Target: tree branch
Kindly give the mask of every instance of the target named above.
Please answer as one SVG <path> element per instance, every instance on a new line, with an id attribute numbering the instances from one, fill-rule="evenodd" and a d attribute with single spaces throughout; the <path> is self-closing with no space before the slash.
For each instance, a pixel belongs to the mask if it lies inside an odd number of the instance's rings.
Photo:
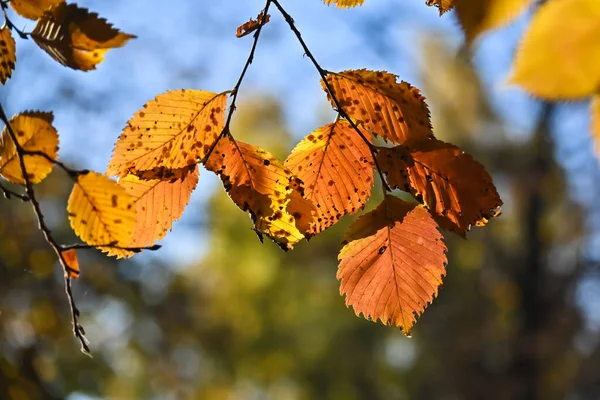
<path id="1" fill-rule="evenodd" d="M 2 10 L 4 16 L 4 20 L 5 20 L 3 25 L 2 28 L 6 27 L 11 30 L 13 30 L 23 39 L 28 39 L 29 35 L 29 34 L 24 32 L 16 27 L 12 22 L 8 16 L 7 13 L 9 2 L 8 0 L 0 0 L 0 6 Z"/>
<path id="2" fill-rule="evenodd" d="M 4 195 L 4 197 L 10 200 L 13 196 L 25 202 L 29 201 L 30 200 L 28 196 L 16 192 L 6 187 L 1 183 L 0 184 L 0 191 L 2 191 Z"/>

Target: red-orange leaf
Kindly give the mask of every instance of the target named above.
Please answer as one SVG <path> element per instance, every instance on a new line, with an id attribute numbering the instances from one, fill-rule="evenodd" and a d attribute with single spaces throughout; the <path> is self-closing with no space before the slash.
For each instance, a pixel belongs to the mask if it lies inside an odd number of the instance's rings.
<path id="1" fill-rule="evenodd" d="M 285 162 L 286 167 L 290 168 L 293 174 L 303 181 L 305 190 L 304 197 L 316 205 L 316 218 L 310 225 L 308 230 L 303 232 L 309 236 L 316 235 L 337 222 L 343 215 L 355 213 L 362 208 L 370 196 L 374 180 L 373 176 L 374 164 L 369 147 L 354 130 L 347 121 L 340 120 L 334 123 L 321 127 L 303 139 L 294 149 Z"/>
<path id="2" fill-rule="evenodd" d="M 282 249 L 287 250 L 292 249 L 294 244 L 301 240 L 305 236 L 297 229 L 294 217 L 290 214 L 287 208 L 292 196 L 293 191 L 297 189 L 301 192 L 301 184 L 279 160 L 263 149 L 235 140 L 229 135 L 221 139 L 206 163 L 206 168 L 220 176 L 224 186 L 230 197 L 243 211 L 248 211 L 255 225 L 255 231 L 261 239 L 262 233 L 275 241 Z"/>
<path id="3" fill-rule="evenodd" d="M 381 148 L 378 153 L 378 161 L 383 171 L 387 176 L 387 181 L 390 187 L 409 191 L 420 201 L 427 206 L 441 226 L 464 237 L 472 225 L 485 225 L 489 219 L 498 215 L 502 202 L 490 176 L 482 165 L 453 145 L 434 139 L 418 143 L 414 148 L 399 146 L 392 148 Z"/>
<path id="4" fill-rule="evenodd" d="M 428 107 L 420 91 L 406 82 L 396 82 L 396 76 L 384 71 L 371 71 L 363 69 L 345 71 L 338 73 L 331 73 L 327 76 L 327 80 L 340 104 L 344 110 L 351 118 L 360 122 L 369 130 L 387 140 L 400 144 L 427 139 L 433 136 Z M 328 94 L 333 106 L 336 106 Z M 323 88 L 327 91 L 325 86 L 322 81 Z"/>
<path id="5" fill-rule="evenodd" d="M 385 324 L 399 327 L 407 336 L 418 317 L 437 295 L 439 287 L 445 274 L 446 249 L 436 223 L 423 206 L 408 203 L 388 195 L 377 209 L 359 218 L 350 228 L 346 236 L 347 243 L 339 254 L 340 263 L 338 269 L 337 277 L 341 282 L 340 293 L 346 296 L 346 305 L 353 307 L 357 315 L 362 314 L 370 320 L 380 320 Z"/>
<path id="6" fill-rule="evenodd" d="M 236 33 L 236 37 L 240 38 L 245 36 L 257 30 L 260 26 L 265 24 L 270 21 L 270 15 L 267 13 L 265 17 L 263 10 L 258 15 L 256 20 L 251 19 L 238 27 Z"/>
<path id="7" fill-rule="evenodd" d="M 77 255 L 75 249 L 70 249 L 62 252 L 63 259 L 66 263 L 67 268 L 65 268 L 65 272 L 69 278 L 74 279 L 78 278 L 80 274 L 80 270 Z"/>

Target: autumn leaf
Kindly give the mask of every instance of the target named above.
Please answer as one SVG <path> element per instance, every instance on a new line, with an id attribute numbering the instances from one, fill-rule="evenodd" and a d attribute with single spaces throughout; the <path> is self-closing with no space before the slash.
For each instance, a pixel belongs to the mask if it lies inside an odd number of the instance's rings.
<path id="1" fill-rule="evenodd" d="M 7 80 L 12 76 L 12 72 L 15 68 L 16 58 L 16 46 L 14 38 L 12 37 L 10 29 L 7 27 L 3 27 L 5 28 L 0 29 L 0 83 L 5 84 Z"/>
<path id="2" fill-rule="evenodd" d="M 172 178 L 166 179 L 157 179 L 145 180 L 131 174 L 119 179 L 118 184 L 124 188 L 131 196 L 135 202 L 136 218 L 137 222 L 133 239 L 127 246 L 139 248 L 154 244 L 158 240 L 162 239 L 172 227 L 173 222 L 180 218 L 190 199 L 192 193 L 198 183 L 199 171 L 198 166 L 194 165 L 171 173 Z"/>
<path id="3" fill-rule="evenodd" d="M 24 17 L 29 19 L 36 20 L 40 18 L 46 10 L 61 3 L 64 3 L 64 0 L 10 0 L 10 6 L 20 15 Z"/>
<path id="4" fill-rule="evenodd" d="M 80 8 L 75 4 L 68 4 L 61 2 L 44 12 L 38 21 L 31 35 L 36 44 L 45 51 L 55 60 L 65 66 L 78 70 L 87 71 L 95 69 L 97 64 L 103 61 L 105 53 L 112 48 L 121 47 L 136 36 L 120 32 L 104 19 L 84 8 Z"/>
<path id="5" fill-rule="evenodd" d="M 404 144 L 410 141 L 415 141 L 427 139 L 433 136 L 428 107 L 420 91 L 404 81 L 396 82 L 396 76 L 387 72 L 363 70 L 350 70 L 339 73 L 331 73 L 327 76 L 327 80 L 344 111 L 352 118 L 362 123 L 364 127 L 385 139 L 397 144 Z M 335 104 L 328 93 L 327 95 L 335 108 Z M 323 87 L 327 91 L 324 83 L 322 82 Z"/>
<path id="6" fill-rule="evenodd" d="M 79 263 L 75 249 L 71 249 L 62 251 L 62 257 L 66 264 L 65 272 L 69 278 L 73 279 L 77 279 L 79 277 L 80 273 Z"/>
<path id="7" fill-rule="evenodd" d="M 543 4 L 535 14 L 529 28 L 517 52 L 510 82 L 517 84 L 533 95 L 549 100 L 576 99 L 595 94 L 600 86 L 600 24 L 600 0 L 553 0 Z"/>
<path id="8" fill-rule="evenodd" d="M 334 4 L 339 8 L 349 8 L 353 7 L 360 6 L 364 3 L 364 0 L 323 0 L 325 4 L 329 5 Z"/>
<path id="9" fill-rule="evenodd" d="M 340 294 L 346 297 L 346 305 L 353 307 L 357 315 L 363 314 L 369 320 L 379 320 L 384 324 L 398 327 L 408 336 L 417 318 L 437 295 L 439 287 L 445 274 L 445 266 L 447 262 L 445 244 L 435 222 L 423 206 L 408 203 L 390 195 L 373 211 L 360 217 L 350 228 L 345 237 L 346 244 L 342 249 L 338 257 L 340 261 L 337 276 L 341 283 Z"/>
<path id="10" fill-rule="evenodd" d="M 304 182 L 304 197 L 316 205 L 316 217 L 307 230 L 302 231 L 308 236 L 314 236 L 337 222 L 342 216 L 354 213 L 363 208 L 370 195 L 374 181 L 373 172 L 375 167 L 369 147 L 354 130 L 348 122 L 343 120 L 321 127 L 303 139 L 294 149 L 285 162 L 285 166 L 291 170 L 294 175 Z"/>
<path id="11" fill-rule="evenodd" d="M 454 1 L 456 0 L 426 0 L 426 5 L 431 7 L 432 6 L 436 6 L 439 10 L 440 16 L 454 8 Z"/>
<path id="12" fill-rule="evenodd" d="M 245 36 L 257 30 L 260 26 L 265 24 L 270 21 L 270 15 L 267 13 L 265 17 L 263 10 L 258 15 L 256 20 L 251 19 L 238 27 L 236 33 L 236 37 L 240 38 Z"/>
<path id="13" fill-rule="evenodd" d="M 385 174 L 389 186 L 410 192 L 421 202 L 427 206 L 438 222 L 443 228 L 456 233 L 464 237 L 472 225 L 485 225 L 489 219 L 498 215 L 502 202 L 489 174 L 485 171 L 484 167 L 457 147 L 434 139 L 419 143 L 414 149 L 399 145 L 393 148 L 380 148 L 377 156 L 379 164 Z"/>
<path id="14" fill-rule="evenodd" d="M 227 98 L 227 93 L 218 94 L 206 91 L 190 90 L 177 90 L 164 93 L 145 104 L 143 109 L 137 112 L 124 129 L 117 142 L 107 171 L 107 175 L 125 176 L 129 173 L 163 167 L 167 170 L 176 170 L 196 163 L 198 159 L 202 159 L 224 127 L 224 115 Z"/>
<path id="15" fill-rule="evenodd" d="M 259 237 L 263 234 L 275 241 L 282 249 L 287 250 L 292 249 L 294 244 L 301 240 L 304 236 L 296 226 L 294 217 L 289 212 L 287 208 L 295 189 L 302 193 L 301 183 L 293 175 L 278 159 L 264 150 L 252 145 L 235 140 L 229 135 L 221 139 L 205 165 L 208 170 L 217 173 L 220 177 L 227 192 L 236 205 L 244 211 L 248 211 L 255 225 L 255 230 Z"/>
<path id="16" fill-rule="evenodd" d="M 486 31 L 499 28 L 511 22 L 521 14 L 532 2 L 532 0 L 481 0 L 477 1 L 465 0 L 454 0 L 457 16 L 465 33 L 467 42 L 472 42 L 477 36 Z"/>
<path id="17" fill-rule="evenodd" d="M 115 255 L 119 258 L 126 256 L 127 252 L 110 247 L 103 247 L 108 245 L 113 246 L 127 247 L 132 241 L 136 225 L 136 214 L 133 197 L 114 181 L 104 175 L 94 172 L 90 172 L 83 175 L 79 175 L 69 199 L 67 209 L 71 226 L 77 235 L 86 243 L 93 246 L 97 246 L 102 251 L 110 255 Z"/>
<path id="18" fill-rule="evenodd" d="M 58 133 L 52 125 L 53 117 L 51 112 L 26 111 L 13 117 L 10 121 L 10 125 L 15 133 L 18 141 L 25 151 L 38 151 L 44 153 L 53 159 L 57 159 L 59 144 Z M 0 157 L 0 174 L 7 180 L 12 183 L 24 185 L 25 183 L 16 148 L 10 136 L 6 126 L 1 134 Z M 42 156 L 38 155 L 25 155 L 24 159 L 30 182 L 34 184 L 40 183 L 51 171 L 54 164 Z"/>

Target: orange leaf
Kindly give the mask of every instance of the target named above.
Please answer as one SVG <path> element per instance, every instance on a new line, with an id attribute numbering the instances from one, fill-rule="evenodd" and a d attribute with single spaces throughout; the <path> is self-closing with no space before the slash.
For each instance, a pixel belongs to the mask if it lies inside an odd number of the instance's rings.
<path id="1" fill-rule="evenodd" d="M 44 12 L 51 7 L 56 5 L 60 3 L 64 3 L 64 0 L 11 0 L 10 3 L 11 7 L 20 15 L 26 18 L 36 20 L 42 16 Z"/>
<path id="2" fill-rule="evenodd" d="M 259 28 L 259 26 L 266 24 L 270 21 L 270 15 L 267 13 L 265 17 L 262 10 L 258 15 L 256 20 L 251 19 L 238 27 L 236 33 L 236 37 L 240 38 L 245 36 L 253 32 Z"/>
<path id="3" fill-rule="evenodd" d="M 427 139 L 433 136 L 428 107 L 420 91 L 404 81 L 396 83 L 396 76 L 387 72 L 362 69 L 345 71 L 338 73 L 331 73 L 327 76 L 327 80 L 344 111 L 353 119 L 361 123 L 371 132 L 397 144 L 405 144 L 409 142 Z M 336 106 L 328 94 L 333 106 Z M 326 91 L 324 83 L 321 83 Z"/>
<path id="4" fill-rule="evenodd" d="M 262 240 L 262 233 L 274 241 L 284 250 L 292 249 L 294 244 L 301 240 L 305 236 L 296 228 L 295 219 L 289 212 L 287 208 L 295 189 L 302 193 L 301 184 L 279 160 L 263 149 L 235 140 L 229 135 L 220 140 L 206 163 L 206 168 L 220 176 L 224 186 L 230 197 L 238 207 L 244 211 L 248 211 L 255 225 L 255 231 Z"/>
<path id="5" fill-rule="evenodd" d="M 67 4 L 62 2 L 45 11 L 38 21 L 31 35 L 36 44 L 45 51 L 55 60 L 65 66 L 78 70 L 87 71 L 95 69 L 96 65 L 103 61 L 105 53 L 112 48 L 121 47 L 129 40 L 137 36 L 120 32 L 104 19 L 100 18 L 97 13 L 90 13 L 86 8 L 80 8 L 75 4 Z"/>
<path id="6" fill-rule="evenodd" d="M 364 3 L 364 0 L 324 0 L 324 2 L 328 5 L 334 4 L 339 8 L 349 8 L 353 7 L 360 6 Z"/>
<path id="7" fill-rule="evenodd" d="M 4 84 L 12 76 L 12 72 L 15 68 L 16 58 L 16 46 L 14 38 L 12 37 L 10 29 L 7 27 L 3 27 L 5 28 L 0 29 L 0 83 Z"/>
<path id="8" fill-rule="evenodd" d="M 454 0 L 426 0 L 426 4 L 429 6 L 434 6 L 438 8 L 440 13 L 440 16 L 449 11 L 454 7 Z"/>
<path id="9" fill-rule="evenodd" d="M 437 225 L 423 206 L 408 203 L 390 195 L 373 211 L 360 217 L 350 228 L 346 235 L 347 243 L 340 252 L 337 276 L 341 283 L 340 290 L 341 295 L 346 297 L 346 305 L 353 307 L 357 315 L 363 314 L 367 319 L 380 320 L 385 324 L 399 327 L 408 336 L 417 318 L 437 295 L 439 287 L 445 274 L 446 250 L 441 233 L 437 230 Z"/>
<path id="10" fill-rule="evenodd" d="M 490 176 L 481 164 L 455 146 L 438 140 L 434 139 L 418 143 L 414 148 L 399 146 L 392 148 L 380 148 L 378 154 L 378 161 L 383 171 L 387 176 L 387 181 L 390 187 L 408 191 L 429 208 L 441 226 L 464 237 L 472 225 L 485 225 L 489 219 L 498 215 L 502 202 Z"/>
<path id="11" fill-rule="evenodd" d="M 75 249 L 70 249 L 62 252 L 63 259 L 66 263 L 67 269 L 66 267 L 65 272 L 69 278 L 73 279 L 77 279 L 80 274 L 80 270 L 77 255 Z"/>
<path id="12" fill-rule="evenodd" d="M 285 165 L 304 183 L 305 190 L 304 197 L 316 205 L 316 217 L 307 230 L 303 231 L 307 236 L 314 236 L 337 222 L 343 215 L 352 214 L 363 208 L 371 194 L 371 190 L 374 183 L 373 171 L 375 167 L 369 147 L 354 130 L 348 122 L 343 120 L 338 121 L 321 127 L 303 139 L 294 149 L 285 161 Z"/>
<path id="13" fill-rule="evenodd" d="M 134 200 L 136 209 L 136 226 L 132 241 L 126 247 L 144 247 L 150 245 L 163 238 L 172 227 L 173 222 L 180 218 L 190 199 L 192 193 L 198 183 L 199 171 L 198 166 L 194 165 L 172 173 L 176 177 L 169 180 L 154 179 L 148 180 L 141 179 L 134 175 L 128 175 L 120 179 L 118 183 L 131 195 Z"/>
<path id="14" fill-rule="evenodd" d="M 145 104 L 143 109 L 137 112 L 124 129 L 117 142 L 106 174 L 123 177 L 132 172 L 151 170 L 155 168 L 170 170 L 180 169 L 196 163 L 198 159 L 202 159 L 224 127 L 224 115 L 227 97 L 227 93 L 217 94 L 208 91 L 188 90 L 177 90 L 164 93 Z"/>

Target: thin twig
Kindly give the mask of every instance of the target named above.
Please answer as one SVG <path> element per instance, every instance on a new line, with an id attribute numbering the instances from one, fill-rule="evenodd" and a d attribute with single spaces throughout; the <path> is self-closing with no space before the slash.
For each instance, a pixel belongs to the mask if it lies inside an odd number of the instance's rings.
<path id="1" fill-rule="evenodd" d="M 294 21 L 290 14 L 282 7 L 278 0 L 270 0 L 277 8 L 286 21 L 298 40 L 306 55 L 312 62 L 319 74 L 331 98 L 334 103 L 339 114 L 349 122 L 352 127 L 366 144 L 369 148 L 375 165 L 383 185 L 386 191 L 390 192 L 392 191 L 385 179 L 382 171 L 377 159 L 377 148 L 364 134 L 353 120 L 346 112 L 335 95 L 333 90 L 326 78 L 329 73 L 328 71 L 322 68 L 313 55 L 304 41 L 300 32 L 295 25 Z"/>
<path id="2" fill-rule="evenodd" d="M 0 191 L 2 191 L 4 195 L 4 197 L 10 200 L 13 196 L 25 202 L 29 201 L 30 200 L 28 196 L 23 194 L 21 194 L 10 189 L 9 189 L 0 183 Z"/>
<path id="3" fill-rule="evenodd" d="M 69 272 L 77 272 L 72 270 L 65 259 L 60 246 L 54 238 L 51 231 L 45 222 L 43 213 L 31 182 L 24 159 L 26 152 L 18 141 L 17 137 L 1 104 L 0 105 L 0 119 L 4 122 L 7 131 L 15 146 L 21 169 L 25 183 L 26 193 L 29 198 L 38 221 L 39 228 L 43 233 L 46 240 L 56 253 L 64 270 L 65 289 L 70 305 L 74 335 L 79 341 L 81 345 L 81 349 L 84 354 L 91 355 L 89 343 L 79 322 L 79 312 L 74 300 L 71 288 L 71 280 Z"/>
<path id="4" fill-rule="evenodd" d="M 113 243 L 108 244 L 104 245 L 91 245 L 81 243 L 83 244 L 61 245 L 60 247 L 61 251 L 65 251 L 73 249 L 92 249 L 107 248 L 119 250 L 130 251 L 136 253 L 138 253 L 144 250 L 153 251 L 159 250 L 163 246 L 156 244 L 151 246 L 137 247 L 126 247 L 118 246 Z"/>
<path id="5" fill-rule="evenodd" d="M 232 91 L 232 100 L 227 118 L 223 129 L 215 141 L 211 146 L 206 155 L 201 162 L 202 164 L 206 164 L 217 145 L 220 140 L 224 137 L 231 134 L 229 129 L 231 120 L 236 107 L 236 102 L 239 91 L 240 88 L 246 73 L 250 65 L 253 61 L 254 55 L 263 26 L 267 23 L 267 16 L 269 7 L 272 1 L 271 0 L 267 0 L 264 8 L 260 15 L 259 26 L 253 35 L 254 39 L 249 55 L 238 80 Z"/>
<path id="6" fill-rule="evenodd" d="M 7 27 L 12 30 L 16 31 L 19 36 L 23 39 L 28 39 L 30 33 L 26 33 L 16 27 L 13 22 L 12 22 L 8 16 L 7 11 L 9 3 L 9 1 L 0 1 L 0 6 L 2 10 L 4 16 L 4 20 L 5 20 L 3 25 L 2 28 Z"/>
<path id="7" fill-rule="evenodd" d="M 90 171 L 86 169 L 80 170 L 73 169 L 67 166 L 63 163 L 55 159 L 44 152 L 40 151 L 34 151 L 30 150 L 22 149 L 22 154 L 25 155 L 36 156 L 40 156 L 44 158 L 48 161 L 56 165 L 65 171 L 72 179 L 76 180 L 78 176 L 88 174 Z"/>

